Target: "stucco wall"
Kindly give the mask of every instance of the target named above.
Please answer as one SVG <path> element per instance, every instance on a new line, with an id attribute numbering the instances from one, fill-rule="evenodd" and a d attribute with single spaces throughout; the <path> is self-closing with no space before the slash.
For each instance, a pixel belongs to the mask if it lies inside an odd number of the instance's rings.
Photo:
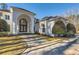
<path id="1" fill-rule="evenodd" d="M 11 8 L 12 14 L 13 17 L 12 17 L 12 30 L 11 31 L 12 31 L 12 34 L 18 34 L 19 33 L 19 23 L 18 22 L 20 18 L 23 18 L 23 16 L 22 15 L 27 15 L 26 17 L 24 16 L 24 18 L 27 18 L 27 20 L 31 20 L 29 21 L 29 24 L 30 25 L 29 28 L 28 27 L 29 30 L 28 33 L 34 33 L 34 16 L 29 13 L 24 13 L 19 11 L 19 12 Z M 30 19 L 27 18 L 28 15 Z M 19 18 L 19 17 L 21 17 Z M 31 30 L 30 29 L 31 29 Z"/>
<path id="2" fill-rule="evenodd" d="M 47 34 L 48 35 L 53 36 L 52 30 L 55 23 L 55 21 L 50 21 L 52 22 L 48 22 Z"/>
<path id="3" fill-rule="evenodd" d="M 46 21 L 40 21 L 39 24 L 39 33 L 42 34 L 46 34 L 46 26 L 47 28 L 46 23 Z M 43 29 L 42 24 L 44 24 L 45 26 L 45 32 L 42 32 L 42 27 Z"/>

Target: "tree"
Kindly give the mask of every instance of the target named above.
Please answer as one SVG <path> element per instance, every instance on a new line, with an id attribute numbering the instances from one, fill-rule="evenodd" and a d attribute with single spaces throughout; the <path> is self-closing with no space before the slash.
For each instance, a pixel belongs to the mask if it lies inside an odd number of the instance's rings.
<path id="1" fill-rule="evenodd" d="M 66 29 L 65 24 L 61 21 L 57 21 L 54 25 L 53 30 L 52 28 L 52 33 L 55 34 L 62 35 L 60 34 L 65 34 L 66 33 Z"/>
<path id="2" fill-rule="evenodd" d="M 0 3 L 2 11 L 3 10 L 7 10 L 7 4 L 5 3 Z"/>
<path id="3" fill-rule="evenodd" d="M 65 18 L 67 18 L 69 23 L 75 24 L 74 25 L 77 31 L 79 31 L 79 9 L 70 9 L 72 10 L 68 10 L 65 14 L 66 15 Z"/>
<path id="4" fill-rule="evenodd" d="M 5 20 L 1 19 L 0 20 L 0 32 L 6 32 L 10 30 L 10 27 Z"/>

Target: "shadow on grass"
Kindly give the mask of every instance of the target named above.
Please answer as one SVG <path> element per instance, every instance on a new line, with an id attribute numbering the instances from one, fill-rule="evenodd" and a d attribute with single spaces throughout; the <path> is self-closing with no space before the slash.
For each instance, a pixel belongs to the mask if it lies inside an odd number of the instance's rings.
<path id="1" fill-rule="evenodd" d="M 77 40 L 74 40 L 74 41 L 67 44 L 63 46 L 57 47 L 53 49 L 52 49 L 49 51 L 44 52 L 43 55 L 64 55 L 64 53 L 63 52 L 73 44 L 77 42 Z"/>

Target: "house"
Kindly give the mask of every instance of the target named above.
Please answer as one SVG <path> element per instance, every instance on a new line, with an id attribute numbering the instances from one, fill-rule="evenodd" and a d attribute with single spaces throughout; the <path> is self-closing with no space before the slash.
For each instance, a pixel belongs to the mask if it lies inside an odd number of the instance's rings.
<path id="1" fill-rule="evenodd" d="M 53 28 L 57 22 L 61 22 L 65 24 L 66 27 L 68 23 L 67 19 L 64 18 L 59 16 L 54 16 L 56 17 L 51 16 L 47 16 L 43 18 L 41 18 L 43 19 L 39 21 L 39 25 L 40 29 L 39 27 L 39 33 L 44 35 L 53 36 L 55 35 L 51 32 L 53 32 Z M 58 26 L 60 26 L 59 24 Z M 58 28 L 57 30 L 59 30 Z"/>
<path id="2" fill-rule="evenodd" d="M 11 9 L 7 10 L 2 10 L 1 8 L 0 13 L 0 18 L 6 21 L 10 26 L 10 30 L 9 34 L 16 34 L 29 33 L 34 33 L 34 24 L 35 18 L 34 20 L 35 13 L 32 12 L 21 8 L 13 7 L 13 6 L 9 8 Z"/>
<path id="3" fill-rule="evenodd" d="M 53 36 L 54 36 L 53 30 L 55 25 L 55 24 L 59 22 L 60 24 L 56 26 L 62 26 L 62 25 L 65 27 L 67 27 L 68 22 L 69 24 L 68 19 L 65 18 L 60 16 L 53 16 L 55 17 L 51 16 L 47 16 L 43 18 L 41 19 L 43 20 L 36 19 L 35 17 L 35 13 L 32 12 L 21 8 L 15 7 L 11 6 L 13 7 L 10 7 L 10 9 L 0 9 L 0 18 L 4 20 L 10 25 L 10 29 L 9 34 L 17 34 L 32 33 L 39 33 L 44 35 Z M 71 27 L 74 27 L 74 28 L 71 28 L 69 31 L 71 31 L 71 29 L 73 29 L 73 30 L 75 33 L 75 27 L 74 26 L 75 25 L 70 24 L 73 25 Z M 66 24 L 64 25 L 62 24 Z M 59 30 L 58 28 L 57 30 Z"/>

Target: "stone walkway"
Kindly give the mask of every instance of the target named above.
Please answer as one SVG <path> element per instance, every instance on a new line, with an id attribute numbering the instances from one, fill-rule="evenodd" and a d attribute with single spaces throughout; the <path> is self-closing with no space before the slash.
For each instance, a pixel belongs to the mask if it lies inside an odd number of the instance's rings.
<path id="1" fill-rule="evenodd" d="M 42 37 L 31 38 L 31 39 L 29 39 L 29 41 L 25 39 L 28 43 L 29 44 L 29 48 L 24 51 L 23 55 L 63 55 L 63 54 L 66 54 L 64 53 L 65 50 L 68 49 L 72 44 L 76 42 L 76 40 L 74 38 L 73 39 L 69 39 L 69 40 L 55 40 L 55 41 L 46 41 L 45 39 L 47 38 L 46 38 L 42 36 Z M 35 39 L 34 41 L 30 41 L 31 40 Z M 40 39 L 40 38 L 42 38 Z M 30 41 L 30 42 L 29 42 Z M 31 43 L 30 43 L 31 42 Z"/>
<path id="2" fill-rule="evenodd" d="M 28 43 L 28 48 L 34 47 L 39 45 L 44 44 L 48 42 L 48 40 L 46 40 L 47 37 L 39 35 L 24 35 L 26 36 L 21 36 L 23 40 L 26 41 L 27 45 Z M 23 39 L 23 38 L 24 38 L 25 39 Z"/>
<path id="3" fill-rule="evenodd" d="M 19 54 L 26 55 L 64 55 L 65 54 L 66 55 L 71 54 L 69 55 L 74 54 L 79 54 L 79 48 L 78 50 L 79 46 L 79 39 L 75 39 L 78 37 L 72 39 L 64 38 L 52 38 L 45 36 L 35 34 L 33 35 L 21 35 L 14 37 L 10 37 L 0 38 L 0 43 L 1 41 L 0 46 L 0 54 L 3 55 Z M 72 52 L 73 50 L 73 54 Z"/>
<path id="4" fill-rule="evenodd" d="M 66 51 L 65 49 L 64 54 L 69 55 L 79 55 L 79 39 L 75 42 L 77 43 L 72 44 L 71 47 L 69 47 Z"/>

